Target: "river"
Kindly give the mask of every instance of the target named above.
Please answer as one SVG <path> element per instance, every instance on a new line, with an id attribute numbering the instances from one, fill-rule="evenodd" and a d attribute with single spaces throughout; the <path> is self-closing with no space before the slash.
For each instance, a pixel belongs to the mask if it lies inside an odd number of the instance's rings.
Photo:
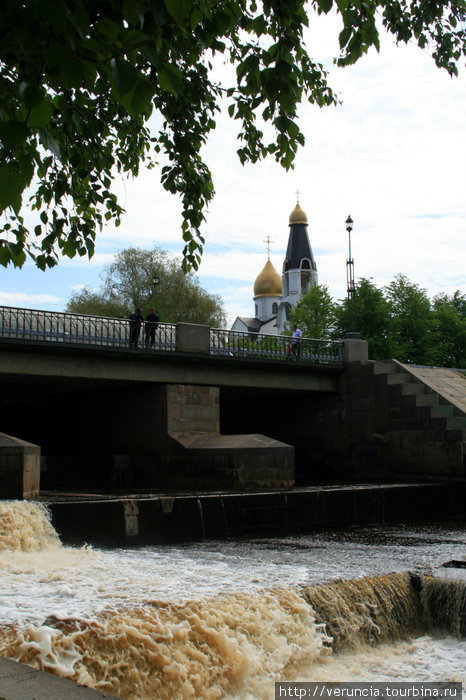
<path id="1" fill-rule="evenodd" d="M 274 681 L 359 680 L 462 681 L 466 689 L 466 640 L 459 638 L 453 624 L 434 628 L 421 610 L 407 571 L 427 577 L 441 573 L 456 586 L 451 570 L 440 568 L 443 562 L 466 557 L 465 523 L 375 527 L 284 538 L 211 541 L 181 545 L 117 549 L 71 548 L 62 545 L 42 505 L 25 502 L 4 501 L 0 503 L 0 653 L 129 700 L 188 698 L 273 699 Z M 464 594 L 456 591 L 442 601 L 441 621 L 464 603 Z"/>

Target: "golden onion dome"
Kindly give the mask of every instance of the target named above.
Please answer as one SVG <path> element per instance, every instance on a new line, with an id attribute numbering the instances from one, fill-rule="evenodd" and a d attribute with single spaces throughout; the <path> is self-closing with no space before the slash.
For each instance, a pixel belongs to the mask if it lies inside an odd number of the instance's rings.
<path id="1" fill-rule="evenodd" d="M 282 294 L 282 283 L 280 275 L 274 267 L 272 263 L 268 260 L 263 269 L 257 277 L 254 284 L 254 297 L 272 296 L 280 297 Z"/>
<path id="2" fill-rule="evenodd" d="M 308 224 L 307 215 L 301 207 L 298 201 L 294 209 L 291 213 L 289 217 L 289 224 Z"/>

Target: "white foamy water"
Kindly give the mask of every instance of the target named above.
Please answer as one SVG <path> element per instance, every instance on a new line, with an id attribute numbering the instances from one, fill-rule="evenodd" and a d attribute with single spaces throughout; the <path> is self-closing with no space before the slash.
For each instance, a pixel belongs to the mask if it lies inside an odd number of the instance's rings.
<path id="1" fill-rule="evenodd" d="M 359 615 L 345 622 L 349 639 L 354 628 L 354 648 L 335 654 L 325 625 L 302 595 L 303 587 L 328 581 L 412 570 L 429 574 L 445 561 L 465 556 L 466 534 L 462 528 L 379 528 L 285 539 L 206 542 L 190 545 L 110 550 L 62 547 L 42 508 L 34 504 L 7 502 L 0 503 L 0 653 L 130 700 L 157 700 L 165 698 L 274 698 L 274 680 L 454 680 L 466 683 L 466 641 L 448 637 L 436 638 L 421 632 L 416 638 L 399 640 L 378 614 L 367 586 L 350 593 Z M 408 588 L 402 574 L 395 574 L 382 585 L 391 592 Z M 329 595 L 327 616 L 336 608 L 330 589 L 323 586 L 323 597 Z M 376 647 L 367 643 L 364 626 L 375 630 Z"/>

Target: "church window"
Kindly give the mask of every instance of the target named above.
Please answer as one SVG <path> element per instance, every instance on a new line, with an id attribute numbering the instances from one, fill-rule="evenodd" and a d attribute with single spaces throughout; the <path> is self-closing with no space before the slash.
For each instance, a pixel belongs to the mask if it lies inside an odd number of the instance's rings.
<path id="1" fill-rule="evenodd" d="M 272 307 L 272 312 L 273 314 L 277 314 L 278 310 L 278 306 L 277 302 L 273 302 Z"/>
<path id="2" fill-rule="evenodd" d="M 311 267 L 309 259 L 303 259 L 301 262 L 301 294 L 305 294 L 309 291 L 310 285 L 310 269 Z"/>
<path id="3" fill-rule="evenodd" d="M 282 280 L 282 293 L 284 297 L 288 296 L 289 292 L 289 283 L 288 272 L 287 272 L 283 275 Z"/>
<path id="4" fill-rule="evenodd" d="M 259 305 L 255 304 L 255 316 L 258 317 L 258 306 Z"/>

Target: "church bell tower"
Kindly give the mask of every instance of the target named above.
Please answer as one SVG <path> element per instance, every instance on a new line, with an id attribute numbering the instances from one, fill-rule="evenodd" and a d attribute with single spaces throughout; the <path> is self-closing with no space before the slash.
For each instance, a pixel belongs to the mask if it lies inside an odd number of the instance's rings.
<path id="1" fill-rule="evenodd" d="M 313 255 L 308 235 L 308 217 L 301 207 L 298 200 L 289 218 L 289 235 L 286 256 L 283 264 L 282 279 L 282 296 L 278 311 L 277 320 L 278 332 L 282 333 L 289 318 L 290 312 L 299 302 L 302 296 L 307 293 L 312 286 L 318 284 L 317 267 Z"/>

